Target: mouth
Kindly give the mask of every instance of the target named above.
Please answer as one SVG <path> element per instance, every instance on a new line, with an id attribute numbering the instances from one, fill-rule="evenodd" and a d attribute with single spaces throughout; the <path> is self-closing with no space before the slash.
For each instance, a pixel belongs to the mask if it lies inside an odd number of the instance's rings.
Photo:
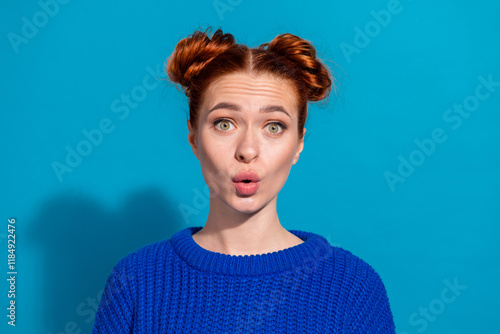
<path id="1" fill-rule="evenodd" d="M 234 176 L 232 180 L 238 194 L 244 196 L 250 196 L 254 195 L 257 191 L 259 187 L 260 183 L 260 179 L 259 175 L 255 172 L 250 170 L 251 171 L 241 171 L 235 176 Z"/>
<path id="2" fill-rule="evenodd" d="M 241 182 L 245 183 L 258 182 L 260 181 L 260 177 L 259 176 L 256 172 L 252 171 L 242 171 L 237 174 L 237 175 L 233 177 L 232 181 L 235 182 Z"/>
<path id="3" fill-rule="evenodd" d="M 260 185 L 260 182 L 256 182 L 249 180 L 241 180 L 243 181 L 235 182 L 233 181 L 236 190 L 238 195 L 245 196 L 250 196 L 254 195 L 257 191 Z"/>

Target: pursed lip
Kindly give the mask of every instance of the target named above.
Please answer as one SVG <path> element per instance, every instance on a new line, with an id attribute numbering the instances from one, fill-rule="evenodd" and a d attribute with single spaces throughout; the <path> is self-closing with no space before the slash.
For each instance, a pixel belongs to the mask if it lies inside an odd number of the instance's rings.
<path id="1" fill-rule="evenodd" d="M 242 171 L 237 174 L 237 175 L 233 177 L 232 181 L 235 182 L 240 182 L 246 180 L 250 181 L 251 182 L 259 182 L 260 180 L 260 178 L 256 172 L 252 171 Z"/>

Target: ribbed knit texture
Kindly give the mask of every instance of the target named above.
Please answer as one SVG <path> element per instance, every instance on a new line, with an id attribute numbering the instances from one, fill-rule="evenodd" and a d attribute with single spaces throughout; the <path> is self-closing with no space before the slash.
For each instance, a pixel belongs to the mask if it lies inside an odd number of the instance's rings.
<path id="1" fill-rule="evenodd" d="M 379 275 L 370 265 L 348 251 L 331 245 L 324 237 L 314 233 L 296 230 L 288 231 L 305 241 L 300 244 L 280 251 L 257 255 L 235 256 L 208 251 L 197 244 L 191 236 L 203 227 L 189 227 L 174 234 L 171 238 L 145 246 L 127 255 L 118 262 L 109 276 L 98 308 L 92 333 L 218 333 L 323 333 L 395 333 L 395 327 L 385 287 Z"/>

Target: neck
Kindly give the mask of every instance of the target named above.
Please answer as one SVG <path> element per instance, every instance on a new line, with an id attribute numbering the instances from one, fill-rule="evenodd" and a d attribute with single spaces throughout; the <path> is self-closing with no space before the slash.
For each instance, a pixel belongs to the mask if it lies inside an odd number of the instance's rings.
<path id="1" fill-rule="evenodd" d="M 224 203 L 212 199 L 206 224 L 202 229 L 193 235 L 193 238 L 198 245 L 210 251 L 231 255 L 250 255 L 263 254 L 277 251 L 294 246 L 303 242 L 302 240 L 286 230 L 281 224 L 278 217 L 276 209 L 276 197 L 267 205 L 256 212 L 246 213 L 235 210 Z"/>

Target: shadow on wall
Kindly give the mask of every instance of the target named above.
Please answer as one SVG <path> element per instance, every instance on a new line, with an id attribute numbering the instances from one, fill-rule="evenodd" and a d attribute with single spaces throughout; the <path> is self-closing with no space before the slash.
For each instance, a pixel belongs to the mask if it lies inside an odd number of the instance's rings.
<path id="1" fill-rule="evenodd" d="M 172 234 L 186 227 L 176 206 L 167 200 L 159 190 L 151 189 L 135 193 L 127 198 L 120 211 L 109 212 L 93 199 L 80 196 L 63 194 L 44 203 L 29 233 L 26 237 L 28 242 L 36 247 L 42 255 L 43 261 L 39 279 L 39 295 L 33 296 L 34 300 L 45 301 L 37 308 L 43 310 L 44 327 L 38 333 L 58 334 L 63 333 L 90 333 L 94 323 L 95 316 L 102 292 L 113 267 L 119 260 L 131 252 L 147 244 L 170 238 Z"/>

